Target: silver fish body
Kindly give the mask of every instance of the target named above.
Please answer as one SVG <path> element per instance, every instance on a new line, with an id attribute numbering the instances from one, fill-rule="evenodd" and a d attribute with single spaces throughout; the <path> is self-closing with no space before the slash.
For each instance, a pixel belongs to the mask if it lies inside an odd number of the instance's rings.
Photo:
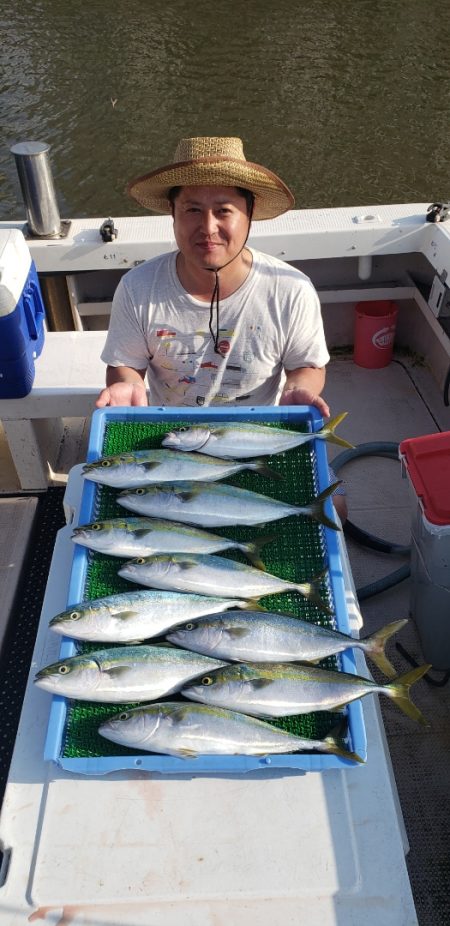
<path id="1" fill-rule="evenodd" d="M 306 714 L 318 711 L 336 711 L 353 701 L 369 694 L 383 694 L 394 699 L 407 714 L 422 723 L 427 723 L 409 697 L 409 686 L 428 671 L 429 666 L 421 667 L 392 682 L 382 685 L 363 677 L 339 671 L 331 671 L 311 666 L 269 663 L 265 664 L 246 663 L 221 667 L 182 688 L 183 696 L 202 703 L 244 712 L 253 716 L 272 717 Z"/>
<path id="2" fill-rule="evenodd" d="M 229 607 L 249 607 L 248 602 L 242 599 L 226 599 L 222 597 L 187 594 L 177 592 L 146 589 L 126 592 L 82 602 L 54 616 L 49 625 L 52 630 L 62 635 L 85 641 L 120 643 L 136 642 L 161 635 L 175 625 L 187 619 L 195 619 L 207 614 L 222 612 Z"/>
<path id="3" fill-rule="evenodd" d="M 35 682 L 38 686 L 55 694 L 80 700 L 120 703 L 151 700 L 177 692 L 187 681 L 202 672 L 202 661 L 208 660 L 212 669 L 222 665 L 220 661 L 171 647 L 165 647 L 140 645 L 106 649 L 83 655 L 73 656 L 43 668 L 36 674 Z"/>
<path id="4" fill-rule="evenodd" d="M 339 631 L 291 616 L 270 611 L 249 611 L 230 610 L 222 614 L 209 615 L 188 621 L 174 627 L 166 634 L 166 638 L 176 645 L 208 655 L 234 662 L 314 662 L 342 652 L 350 648 L 359 648 L 370 658 L 391 678 L 397 674 L 383 651 L 388 639 L 406 624 L 407 620 L 393 622 L 365 639 L 354 638 Z"/>
<path id="5" fill-rule="evenodd" d="M 107 739 L 138 751 L 145 750 L 185 758 L 195 757 L 199 755 L 239 755 L 256 756 L 297 752 L 312 752 L 335 753 L 360 762 L 360 757 L 341 748 L 332 736 L 320 741 L 300 737 L 243 714 L 196 704 L 184 704 L 180 702 L 166 702 L 161 704 L 145 705 L 121 713 L 101 724 L 98 732 Z"/>
<path id="6" fill-rule="evenodd" d="M 309 504 L 304 506 L 294 505 L 242 488 L 216 482 L 197 482 L 187 481 L 176 484 L 142 487 L 122 491 L 117 497 L 117 502 L 125 508 L 143 516 L 156 517 L 197 525 L 207 528 L 233 526 L 252 526 L 296 515 L 308 516 L 336 530 L 338 526 L 327 516 L 324 506 L 328 498 L 337 487 L 337 483 L 325 490 Z"/>
<path id="7" fill-rule="evenodd" d="M 75 527 L 72 538 L 75 542 L 88 548 L 112 556 L 123 557 L 144 556 L 155 554 L 172 552 L 203 553 L 212 553 L 229 549 L 238 549 L 261 566 L 258 543 L 243 543 L 202 530 L 193 526 L 168 520 L 144 518 L 132 518 L 124 519 L 116 518 Z"/>
<path id="8" fill-rule="evenodd" d="M 305 444 L 315 439 L 330 440 L 350 448 L 352 445 L 335 435 L 334 430 L 347 414 L 343 413 L 331 421 L 318 432 L 299 432 L 250 422 L 240 421 L 206 424 L 197 424 L 180 428 L 170 432 L 162 439 L 162 446 L 176 450 L 203 453 L 226 459 L 231 458 L 247 458 L 280 453 Z"/>
<path id="9" fill-rule="evenodd" d="M 214 594 L 226 597 L 235 597 L 240 594 L 247 599 L 258 599 L 265 596 L 291 590 L 295 590 L 328 611 L 328 606 L 321 600 L 314 582 L 296 583 L 226 558 L 213 555 L 191 554 L 174 554 L 157 556 L 143 557 L 124 564 L 119 570 L 119 576 L 133 582 L 157 588 L 206 594 Z"/>
<path id="10" fill-rule="evenodd" d="M 228 461 L 195 453 L 188 454 L 165 449 L 157 450 L 138 450 L 104 457 L 95 462 L 85 464 L 82 469 L 85 477 L 95 482 L 117 488 L 130 488 L 163 482 L 194 481 L 199 480 L 212 481 L 221 479 L 247 469 L 274 475 L 261 461 L 247 462 Z"/>

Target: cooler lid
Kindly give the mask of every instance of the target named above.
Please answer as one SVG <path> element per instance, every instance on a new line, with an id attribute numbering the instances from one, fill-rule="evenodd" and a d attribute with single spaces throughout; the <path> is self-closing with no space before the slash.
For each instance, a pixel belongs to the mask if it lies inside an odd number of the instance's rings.
<path id="1" fill-rule="evenodd" d="M 399 446 L 400 453 L 417 496 L 421 501 L 425 516 L 430 523 L 441 525 L 450 525 L 450 431 L 408 439 L 401 442 Z"/>

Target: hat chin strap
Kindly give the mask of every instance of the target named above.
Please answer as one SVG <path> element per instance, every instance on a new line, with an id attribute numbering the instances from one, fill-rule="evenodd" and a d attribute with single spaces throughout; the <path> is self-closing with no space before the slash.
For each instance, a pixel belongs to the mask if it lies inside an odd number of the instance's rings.
<path id="1" fill-rule="evenodd" d="M 204 269 L 214 273 L 215 275 L 215 282 L 210 304 L 209 329 L 214 345 L 214 353 L 224 356 L 218 346 L 219 340 L 219 309 L 220 293 L 219 272 L 228 266 L 241 255 L 246 246 L 250 231 L 253 211 L 253 204 L 249 214 L 248 230 L 243 245 L 236 255 L 220 267 L 215 268 L 205 267 Z M 213 330 L 213 321 L 214 305 L 216 310 L 216 331 Z"/>

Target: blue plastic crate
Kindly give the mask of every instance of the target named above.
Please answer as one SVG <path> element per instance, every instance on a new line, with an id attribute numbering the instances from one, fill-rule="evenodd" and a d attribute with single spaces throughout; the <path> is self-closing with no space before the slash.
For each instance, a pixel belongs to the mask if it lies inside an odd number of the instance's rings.
<path id="1" fill-rule="evenodd" d="M 133 755 L 71 757 L 64 754 L 65 733 L 70 703 L 64 698 L 53 695 L 44 757 L 65 769 L 82 774 L 99 775 L 123 769 L 136 769 L 167 774 L 189 775 L 219 773 L 236 774 L 273 768 L 302 772 L 357 766 L 355 762 L 335 755 L 298 753 L 258 757 L 201 755 L 194 759 L 181 759 L 164 755 L 148 753 Z M 106 428 L 112 423 L 163 423 L 170 427 L 171 423 L 219 422 L 244 420 L 293 427 L 301 425 L 313 433 L 321 429 L 323 421 L 315 407 L 297 406 L 218 408 L 109 408 L 98 410 L 93 414 L 87 458 L 90 463 L 103 455 Z M 320 526 L 328 572 L 329 593 L 334 607 L 335 627 L 343 633 L 350 631 L 337 532 Z M 86 548 L 75 545 L 67 604 L 70 608 L 85 598 L 90 553 Z M 362 708 L 359 700 L 348 705 L 348 748 L 365 760 L 367 745 Z M 311 463 L 317 494 L 330 484 L 325 441 L 311 441 Z M 95 520 L 99 485 L 86 479 L 83 488 L 78 524 Z M 350 648 L 337 659 L 342 671 L 357 674 L 353 652 Z M 63 637 L 59 658 L 66 658 L 77 653 L 75 641 Z M 332 503 L 330 499 L 328 515 L 332 516 Z M 110 705 L 112 715 L 116 710 L 116 705 Z"/>

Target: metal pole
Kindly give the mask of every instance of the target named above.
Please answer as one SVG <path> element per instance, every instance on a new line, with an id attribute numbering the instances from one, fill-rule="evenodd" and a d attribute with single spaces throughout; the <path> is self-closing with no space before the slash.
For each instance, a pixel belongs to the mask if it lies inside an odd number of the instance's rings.
<path id="1" fill-rule="evenodd" d="M 61 222 L 53 182 L 50 164 L 48 158 L 49 145 L 39 142 L 23 142 L 15 145 L 10 149 L 15 158 L 21 188 L 27 215 L 28 226 L 31 234 L 36 236 L 45 237 L 59 236 L 61 232 Z"/>

